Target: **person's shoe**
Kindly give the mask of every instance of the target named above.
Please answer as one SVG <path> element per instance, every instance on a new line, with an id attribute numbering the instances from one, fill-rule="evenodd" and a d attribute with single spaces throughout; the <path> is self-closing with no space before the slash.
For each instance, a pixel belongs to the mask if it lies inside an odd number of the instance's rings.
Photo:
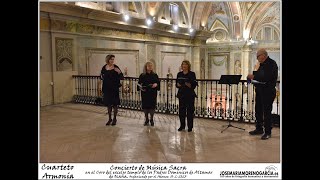
<path id="1" fill-rule="evenodd" d="M 154 121 L 152 120 L 150 120 L 151 126 L 154 126 Z"/>
<path id="2" fill-rule="evenodd" d="M 185 128 L 180 127 L 178 130 L 179 131 L 181 131 L 185 129 Z"/>
<path id="3" fill-rule="evenodd" d="M 112 121 L 112 119 L 108 119 L 110 120 L 106 123 L 106 126 L 110 125 L 110 124 Z"/>
<path id="4" fill-rule="evenodd" d="M 147 120 L 144 122 L 144 126 L 148 126 L 149 122 L 149 120 Z"/>
<path id="5" fill-rule="evenodd" d="M 111 125 L 113 126 L 116 125 L 117 119 L 115 119 L 113 120 Z"/>
<path id="6" fill-rule="evenodd" d="M 263 140 L 266 140 L 270 138 L 271 138 L 271 134 L 268 134 L 267 133 L 263 134 L 264 135 L 260 138 Z"/>
<path id="7" fill-rule="evenodd" d="M 193 129 L 188 129 L 188 132 L 191 132 L 192 130 Z"/>
<path id="8" fill-rule="evenodd" d="M 259 135 L 265 133 L 263 132 L 265 131 L 256 129 L 254 130 L 249 132 L 250 135 Z"/>

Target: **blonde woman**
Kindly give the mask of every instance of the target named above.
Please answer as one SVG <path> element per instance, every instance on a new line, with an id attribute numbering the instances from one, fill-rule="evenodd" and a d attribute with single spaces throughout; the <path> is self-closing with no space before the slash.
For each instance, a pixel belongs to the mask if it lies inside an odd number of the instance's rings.
<path id="1" fill-rule="evenodd" d="M 153 125 L 154 127 L 154 119 L 153 119 L 156 106 L 157 95 L 157 91 L 161 90 L 160 89 L 160 82 L 158 76 L 153 70 L 153 63 L 151 62 L 147 62 L 144 66 L 143 72 L 139 77 L 138 85 L 137 90 L 139 91 L 140 89 L 141 93 L 142 103 L 142 108 L 145 114 L 145 119 L 144 126 L 150 125 L 149 124 L 149 120 L 152 127 Z M 150 120 L 148 115 L 148 114 L 150 114 Z"/>
<path id="2" fill-rule="evenodd" d="M 191 70 L 191 65 L 189 61 L 185 60 L 181 63 L 181 67 L 182 71 L 177 74 L 177 76 L 176 87 L 179 89 L 177 94 L 177 98 L 179 98 L 179 112 L 180 126 L 178 130 L 179 131 L 180 131 L 184 130 L 186 125 L 185 120 L 187 116 L 187 120 L 188 132 L 191 132 L 193 128 L 193 122 L 194 112 L 195 108 L 194 105 L 196 94 L 194 90 L 198 84 L 196 80 L 196 76 L 194 72 L 192 71 Z"/>

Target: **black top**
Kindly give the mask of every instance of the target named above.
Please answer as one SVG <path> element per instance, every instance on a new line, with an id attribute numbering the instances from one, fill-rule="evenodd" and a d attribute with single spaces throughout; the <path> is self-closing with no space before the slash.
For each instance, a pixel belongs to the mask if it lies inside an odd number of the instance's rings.
<path id="1" fill-rule="evenodd" d="M 196 97 L 196 94 L 194 90 L 198 84 L 196 80 L 196 76 L 194 72 L 192 71 L 190 71 L 186 74 L 185 75 L 182 71 L 177 74 L 176 87 L 179 89 L 177 95 L 178 98 L 192 98 Z M 191 83 L 191 88 L 185 85 L 185 82 L 187 82 Z M 181 86 L 182 87 L 178 87 L 177 84 L 178 82 Z"/>
<path id="2" fill-rule="evenodd" d="M 118 92 L 121 85 L 120 80 L 124 79 L 123 78 L 123 74 L 120 69 L 117 65 L 114 65 L 114 68 L 118 68 L 119 69 L 121 73 L 119 75 L 114 69 L 110 70 L 106 70 L 106 65 L 104 65 L 101 70 L 100 78 L 104 81 L 103 82 L 102 90 L 104 94 L 111 91 L 115 91 Z"/>
<path id="3" fill-rule="evenodd" d="M 268 58 L 262 63 L 260 63 L 260 66 L 258 70 L 254 73 L 254 78 L 252 79 L 262 82 L 266 82 L 266 84 L 262 85 L 259 84 L 255 85 L 258 88 L 270 89 L 270 90 L 275 88 L 277 82 L 278 74 L 278 67 L 275 61 L 268 56 Z"/>
<path id="4" fill-rule="evenodd" d="M 144 92 L 155 91 L 160 90 L 160 82 L 157 74 L 155 73 L 142 73 L 139 77 L 138 85 L 139 84 L 147 91 L 141 91 Z M 151 85 L 155 83 L 157 83 L 158 84 L 156 88 L 152 88 Z M 137 90 L 139 91 L 141 89 L 140 86 L 137 86 Z"/>
<path id="5" fill-rule="evenodd" d="M 160 90 L 160 82 L 157 74 L 155 73 L 144 73 L 140 75 L 139 78 L 138 84 L 140 84 L 145 91 L 141 91 L 142 103 L 142 109 L 155 109 L 156 107 L 157 94 L 157 90 Z M 152 84 L 155 84 L 153 83 L 157 83 L 157 87 L 156 88 L 152 88 Z M 137 91 L 141 90 L 141 86 L 137 86 Z"/>

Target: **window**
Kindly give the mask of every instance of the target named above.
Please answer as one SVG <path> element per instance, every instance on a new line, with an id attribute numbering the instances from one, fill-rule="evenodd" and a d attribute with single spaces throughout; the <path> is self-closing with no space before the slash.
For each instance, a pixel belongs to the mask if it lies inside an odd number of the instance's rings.
<path id="1" fill-rule="evenodd" d="M 255 39 L 260 40 L 265 40 L 269 41 L 272 40 L 279 40 L 279 33 L 277 29 L 275 27 L 271 26 L 267 25 L 269 26 L 264 26 L 261 28 L 260 29 L 256 34 Z"/>

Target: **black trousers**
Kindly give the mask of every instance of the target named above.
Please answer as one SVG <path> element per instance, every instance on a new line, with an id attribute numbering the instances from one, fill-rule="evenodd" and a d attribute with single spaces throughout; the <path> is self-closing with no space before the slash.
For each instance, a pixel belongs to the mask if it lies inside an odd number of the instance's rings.
<path id="1" fill-rule="evenodd" d="M 257 88 L 256 95 L 255 113 L 256 119 L 256 129 L 261 130 L 264 128 L 265 133 L 270 134 L 271 134 L 272 124 L 271 115 L 272 109 L 272 105 L 276 95 L 276 91 L 275 89 L 267 90 L 262 89 L 258 90 Z"/>
<path id="2" fill-rule="evenodd" d="M 193 128 L 193 124 L 194 112 L 195 108 L 194 106 L 195 98 L 193 97 L 189 97 L 191 98 L 179 98 L 179 113 L 180 123 L 180 127 L 185 128 L 186 124 L 185 120 L 187 116 L 187 123 L 188 129 L 192 129 Z"/>

